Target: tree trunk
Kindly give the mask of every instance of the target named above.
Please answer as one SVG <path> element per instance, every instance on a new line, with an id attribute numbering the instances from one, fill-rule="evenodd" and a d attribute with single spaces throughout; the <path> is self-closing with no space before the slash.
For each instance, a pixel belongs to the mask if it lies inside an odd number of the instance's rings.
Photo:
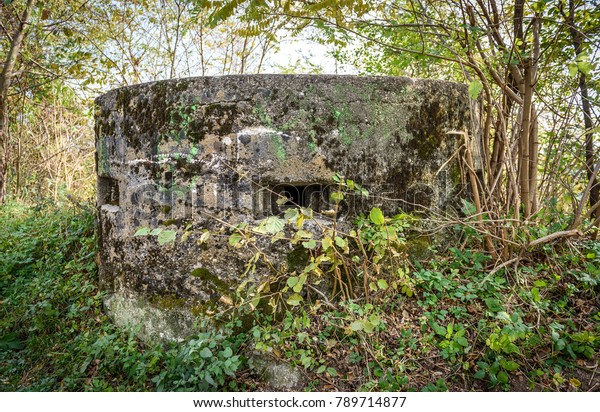
<path id="1" fill-rule="evenodd" d="M 14 72 L 14 67 L 22 46 L 31 13 L 35 0 L 28 0 L 19 23 L 12 38 L 10 49 L 7 55 L 0 77 L 0 205 L 5 201 L 8 172 L 9 156 L 9 126 L 8 93 Z"/>
<path id="2" fill-rule="evenodd" d="M 588 180 L 593 180 L 590 192 L 589 203 L 591 207 L 600 201 L 600 187 L 598 183 L 597 178 L 593 176 L 593 172 L 595 161 L 595 154 L 593 138 L 593 133 L 591 130 L 593 126 L 590 103 L 588 93 L 588 88 L 585 74 L 580 72 L 579 84 L 582 100 L 582 110 L 584 115 L 585 139 L 585 146 L 586 168 Z M 600 209 L 597 209 L 592 212 L 592 217 L 595 221 L 600 215 Z"/>
<path id="3" fill-rule="evenodd" d="M 581 98 L 581 107 L 583 115 L 584 125 L 585 131 L 584 136 L 586 172 L 588 180 L 591 184 L 589 199 L 589 205 L 592 207 L 597 204 L 600 199 L 600 187 L 594 174 L 595 158 L 595 154 L 592 129 L 593 125 L 590 102 L 588 91 L 587 77 L 585 73 L 579 72 L 578 86 L 580 90 Z M 583 34 L 575 27 L 575 0 L 569 0 L 569 14 L 566 16 L 574 47 L 576 56 L 583 52 Z M 595 208 L 590 215 L 593 221 L 597 221 L 600 216 L 600 208 Z"/>
<path id="4" fill-rule="evenodd" d="M 531 214 L 531 203 L 530 182 L 530 151 L 531 145 L 530 140 L 532 103 L 533 95 L 531 69 L 528 62 L 526 62 L 524 77 L 524 100 L 522 110 L 520 129 L 519 157 L 520 165 L 520 172 L 519 176 L 520 182 L 521 200 L 524 207 L 524 216 L 527 220 Z"/>

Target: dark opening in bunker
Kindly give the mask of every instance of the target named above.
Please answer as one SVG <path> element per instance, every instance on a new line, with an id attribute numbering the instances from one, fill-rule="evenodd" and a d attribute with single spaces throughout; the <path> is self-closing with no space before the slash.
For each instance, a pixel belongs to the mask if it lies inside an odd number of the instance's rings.
<path id="1" fill-rule="evenodd" d="M 288 198 L 282 206 L 285 207 L 297 207 L 295 206 L 309 207 L 307 186 L 283 185 L 278 195 Z"/>
<path id="2" fill-rule="evenodd" d="M 118 180 L 113 178 L 105 177 L 98 177 L 98 198 L 101 205 L 107 204 L 115 206 L 119 206 L 119 187 Z"/>
<path id="3" fill-rule="evenodd" d="M 315 183 L 313 184 L 279 184 L 271 186 L 271 203 L 270 201 L 271 211 L 275 214 L 280 213 L 290 208 L 303 207 L 310 208 L 314 210 L 319 210 L 326 203 L 327 199 L 324 186 L 320 184 Z"/>

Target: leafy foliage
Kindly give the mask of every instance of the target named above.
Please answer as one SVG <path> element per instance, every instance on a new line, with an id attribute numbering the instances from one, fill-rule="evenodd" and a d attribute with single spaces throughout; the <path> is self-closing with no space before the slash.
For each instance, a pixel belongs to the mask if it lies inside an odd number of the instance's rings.
<path id="1" fill-rule="evenodd" d="M 454 233 L 467 239 L 462 248 L 450 247 L 424 262 L 407 252 L 405 234 L 417 220 L 405 214 L 388 219 L 378 207 L 356 219 L 352 229 L 340 230 L 334 215 L 327 224 L 309 225 L 316 213 L 306 208 L 289 208 L 283 217 L 270 217 L 254 227 L 245 224 L 234 227 L 229 244 L 238 248 L 251 246 L 256 251 L 251 264 L 265 258 L 260 249 L 260 236 L 299 247 L 310 255 L 305 267 L 295 270 L 272 267 L 275 278 L 240 295 L 239 306 L 250 305 L 250 311 L 259 306 L 256 300 L 269 299 L 272 314 L 258 314 L 253 332 L 256 348 L 282 357 L 314 374 L 316 387 L 334 381 L 338 390 L 405 390 L 410 389 L 447 390 L 463 381 L 482 389 L 498 387 L 507 390 L 515 387 L 514 378 L 527 374 L 526 388 L 580 389 L 582 383 L 574 372 L 581 360 L 598 358 L 600 325 L 597 305 L 598 281 L 597 242 L 576 244 L 569 254 L 549 246 L 523 256 L 519 265 L 495 267 L 489 255 L 478 248 L 484 235 L 473 229 L 473 224 L 457 225 Z M 351 184 L 338 174 L 334 180 L 340 185 L 331 197 L 335 205 L 348 196 Z M 431 371 L 440 369 L 453 376 L 449 379 L 431 379 Z M 333 278 L 334 290 L 321 288 L 328 278 Z M 284 286 L 278 289 L 268 286 L 284 278 Z M 422 365 L 421 358 L 436 358 L 434 364 Z M 283 315 L 282 326 L 272 325 Z M 351 276 L 338 278 L 347 269 Z M 530 233 L 544 228 L 528 227 Z"/>
<path id="2" fill-rule="evenodd" d="M 0 217 L 0 290 L 3 303 L 0 327 L 0 368 L 4 390 L 211 390 L 244 388 L 237 375 L 246 362 L 240 351 L 250 338 L 256 350 L 268 352 L 301 368 L 314 379 L 310 387 L 319 389 L 404 391 L 464 389 L 493 388 L 514 389 L 519 377 L 526 376 L 526 384 L 515 388 L 586 389 L 592 373 L 581 376 L 586 361 L 596 362 L 600 345 L 600 318 L 597 303 L 600 268 L 600 248 L 595 240 L 572 245 L 571 253 L 548 247 L 542 254 L 531 255 L 522 265 L 490 272 L 489 256 L 475 249 L 451 248 L 424 262 L 412 255 L 402 259 L 401 271 L 413 294 L 392 287 L 393 277 L 383 276 L 389 254 L 378 255 L 376 241 L 389 242 L 391 237 L 381 235 L 383 227 L 393 227 L 395 221 L 384 216 L 383 224 L 377 211 L 358 220 L 371 269 L 377 257 L 382 271 L 369 290 L 373 304 L 360 299 L 366 291 L 358 284 L 353 299 L 307 299 L 309 287 L 317 279 L 314 270 L 286 275 L 286 307 L 278 314 L 248 310 L 254 320 L 249 335 L 233 331 L 239 324 L 226 325 L 219 331 L 205 331 L 177 345 L 149 347 L 139 342 L 133 333 L 116 329 L 102 313 L 102 296 L 95 284 L 95 244 L 92 215 L 88 210 L 44 204 L 31 208 L 13 202 L 2 206 Z M 323 253 L 323 239 L 310 238 L 316 242 L 315 248 L 300 247 L 313 253 Z M 350 263 L 353 256 L 341 250 L 345 246 L 331 238 L 331 248 L 339 249 Z M 281 225 L 272 219 L 264 227 L 268 236 Z M 250 234 L 242 230 L 237 244 L 248 243 Z M 301 245 L 307 234 L 287 239 Z M 407 219 L 403 217 L 398 234 L 406 229 Z M 431 374 L 441 370 L 442 377 Z"/>
<path id="3" fill-rule="evenodd" d="M 103 293 L 97 288 L 96 249 L 93 210 L 90 205 L 82 209 L 62 204 L 57 206 L 50 203 L 29 207 L 16 203 L 7 203 L 0 208 L 0 349 L 0 386 L 3 390 L 68 391 L 95 390 L 217 390 L 231 384 L 235 387 L 235 375 L 245 361 L 238 353 L 244 337 L 233 332 L 232 326 L 224 325 L 220 332 L 207 330 L 180 344 L 150 347 L 141 343 L 135 336 L 135 330 L 127 331 L 119 330 L 107 318 L 103 311 Z"/>
<path id="4" fill-rule="evenodd" d="M 412 294 L 412 286 L 405 273 L 405 244 L 404 231 L 410 227 L 411 216 L 400 214 L 387 219 L 380 208 L 375 207 L 370 210 L 369 216 L 361 216 L 357 218 L 354 226 L 341 225 L 337 217 L 342 203 L 347 196 L 368 196 L 368 191 L 353 181 L 337 174 L 333 179 L 338 187 L 331 194 L 332 209 L 325 214 L 316 212 L 307 207 L 289 207 L 282 216 L 267 217 L 255 225 L 239 224 L 232 227 L 228 243 L 236 249 L 247 248 L 255 252 L 246 273 L 253 273 L 259 259 L 273 271 L 273 277 L 256 288 L 251 287 L 243 297 L 243 288 L 237 288 L 240 295 L 240 306 L 248 303 L 257 308 L 260 299 L 267 299 L 274 312 L 283 304 L 299 306 L 310 293 L 320 294 L 327 299 L 318 289 L 321 283 L 332 283 L 331 297 L 339 295 L 348 299 L 358 297 L 358 289 L 362 289 L 366 299 L 370 301 L 370 292 L 381 297 L 387 289 L 394 290 L 401 289 L 403 293 Z M 268 239 L 268 245 L 289 244 L 296 252 L 308 257 L 302 267 L 274 267 L 263 244 Z M 280 289 L 270 286 L 281 282 L 286 285 Z M 281 204 L 289 200 L 281 197 Z M 261 291 L 272 291 L 268 294 Z"/>

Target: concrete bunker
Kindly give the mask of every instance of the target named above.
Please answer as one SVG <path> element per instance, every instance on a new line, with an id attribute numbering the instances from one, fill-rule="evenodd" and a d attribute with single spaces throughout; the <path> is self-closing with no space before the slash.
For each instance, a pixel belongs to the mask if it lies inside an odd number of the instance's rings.
<path id="1" fill-rule="evenodd" d="M 96 131 L 101 285 L 110 292 L 107 305 L 119 323 L 142 323 L 145 334 L 175 339 L 185 336 L 192 323 L 191 313 L 217 312 L 241 281 L 240 277 L 250 256 L 228 246 L 224 223 L 254 222 L 283 212 L 294 204 L 318 211 L 329 209 L 333 174 L 338 173 L 363 185 L 374 195 L 366 199 L 346 199 L 343 213 L 352 214 L 378 206 L 388 213 L 419 208 L 442 209 L 453 201 L 459 188 L 456 162 L 450 161 L 463 139 L 447 131 L 471 129 L 470 102 L 466 86 L 448 82 L 389 77 L 286 75 L 248 75 L 171 80 L 126 87 L 110 91 L 96 100 Z M 133 236 L 142 227 L 162 230 L 167 243 L 158 236 Z M 273 261 L 285 261 L 287 250 L 273 250 Z M 207 243 L 199 240 L 206 231 L 216 234 Z M 283 193 L 290 201 L 276 202 Z"/>

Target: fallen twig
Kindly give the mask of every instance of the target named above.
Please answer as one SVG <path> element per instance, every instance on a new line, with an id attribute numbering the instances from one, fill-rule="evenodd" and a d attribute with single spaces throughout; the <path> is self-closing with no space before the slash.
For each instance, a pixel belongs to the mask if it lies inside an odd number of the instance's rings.
<path id="1" fill-rule="evenodd" d="M 535 247 L 542 244 L 550 242 L 557 239 L 562 238 L 577 236 L 583 236 L 583 234 L 580 230 L 576 229 L 572 229 L 570 230 L 555 232 L 541 238 L 535 240 L 528 243 L 526 247 L 529 248 Z"/>

